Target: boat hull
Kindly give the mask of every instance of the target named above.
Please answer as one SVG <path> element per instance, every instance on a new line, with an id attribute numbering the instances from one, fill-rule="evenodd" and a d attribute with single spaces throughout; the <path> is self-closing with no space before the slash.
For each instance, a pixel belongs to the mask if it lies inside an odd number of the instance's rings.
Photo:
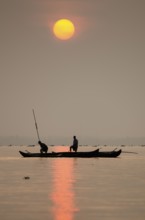
<path id="1" fill-rule="evenodd" d="M 98 157 L 105 157 L 109 158 L 110 156 L 110 158 L 115 157 L 117 157 L 121 154 L 122 150 L 121 149 L 117 151 L 112 151 L 108 152 L 110 151 L 106 151 L 102 152 L 104 151 L 100 152 L 99 150 L 98 154 Z"/>
<path id="2" fill-rule="evenodd" d="M 54 158 L 59 158 L 64 157 L 73 158 L 77 157 L 78 158 L 85 158 L 98 157 L 102 157 L 113 158 L 117 157 L 121 154 L 121 150 L 116 151 L 104 152 L 100 152 L 99 149 L 96 150 L 88 152 L 58 152 L 46 153 L 40 154 L 42 153 L 37 153 L 25 152 L 19 151 L 20 154 L 24 157 L 42 157 L 47 158 L 45 157 Z"/>

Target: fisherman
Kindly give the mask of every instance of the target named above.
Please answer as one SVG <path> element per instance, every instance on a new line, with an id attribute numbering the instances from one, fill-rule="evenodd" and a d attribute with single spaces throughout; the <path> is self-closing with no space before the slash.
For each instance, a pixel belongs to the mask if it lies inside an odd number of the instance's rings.
<path id="1" fill-rule="evenodd" d="M 48 146 L 44 143 L 43 143 L 40 141 L 38 141 L 38 143 L 40 146 L 40 153 L 42 154 L 44 153 L 42 152 L 47 153 L 48 149 Z"/>
<path id="2" fill-rule="evenodd" d="M 78 146 L 78 141 L 76 137 L 77 136 L 73 136 L 73 144 L 74 145 L 70 146 L 70 153 L 72 149 L 74 151 L 77 152 Z"/>

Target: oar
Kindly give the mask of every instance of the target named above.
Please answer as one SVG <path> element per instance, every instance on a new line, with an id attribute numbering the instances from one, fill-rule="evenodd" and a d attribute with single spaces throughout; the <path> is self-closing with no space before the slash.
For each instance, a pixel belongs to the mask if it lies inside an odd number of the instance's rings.
<path id="1" fill-rule="evenodd" d="M 27 150 L 24 150 L 28 153 L 31 153 Z"/>
<path id="2" fill-rule="evenodd" d="M 39 132 L 38 133 L 38 128 L 36 120 L 36 118 L 35 113 L 33 108 L 32 112 L 33 110 L 33 113 L 35 124 L 37 134 L 38 140 L 39 141 L 40 141 Z"/>
<path id="3" fill-rule="evenodd" d="M 127 153 L 138 154 L 137 152 L 132 152 L 126 151 L 122 151 L 122 153 Z"/>

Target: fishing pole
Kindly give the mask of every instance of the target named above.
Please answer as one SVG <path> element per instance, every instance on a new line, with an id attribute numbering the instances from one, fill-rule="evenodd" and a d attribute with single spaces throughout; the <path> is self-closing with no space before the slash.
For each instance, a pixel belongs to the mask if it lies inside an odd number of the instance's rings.
<path id="1" fill-rule="evenodd" d="M 38 140 L 39 141 L 40 141 L 39 132 L 38 133 L 38 128 L 36 120 L 36 118 L 35 113 L 33 108 L 32 112 L 33 110 L 33 113 L 35 124 L 37 134 Z"/>

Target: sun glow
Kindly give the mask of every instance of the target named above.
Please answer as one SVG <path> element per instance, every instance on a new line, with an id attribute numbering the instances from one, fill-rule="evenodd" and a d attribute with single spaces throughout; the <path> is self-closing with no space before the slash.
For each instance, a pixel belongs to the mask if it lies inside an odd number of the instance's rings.
<path id="1" fill-rule="evenodd" d="M 69 39 L 74 35 L 75 31 L 75 27 L 73 23 L 71 23 L 73 22 L 67 19 L 61 19 L 59 20 L 54 23 L 53 30 L 54 35 L 59 39 L 63 40 L 67 40 Z"/>

